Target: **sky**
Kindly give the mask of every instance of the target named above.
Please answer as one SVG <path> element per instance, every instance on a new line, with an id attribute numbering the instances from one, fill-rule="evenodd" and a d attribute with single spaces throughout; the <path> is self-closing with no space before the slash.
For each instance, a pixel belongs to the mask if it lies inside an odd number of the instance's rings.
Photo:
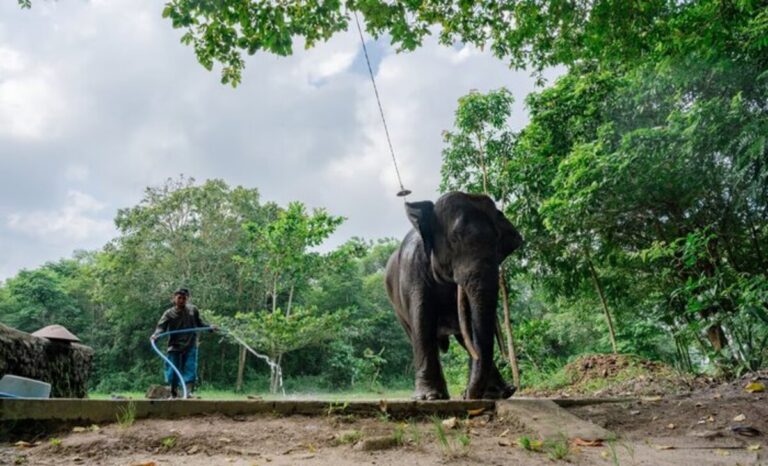
<path id="1" fill-rule="evenodd" d="M 298 42 L 291 57 L 278 57 L 264 53 L 248 57 L 241 85 L 234 89 L 220 84 L 218 71 L 209 72 L 197 63 L 192 49 L 178 42 L 182 33 L 161 17 L 162 0 L 35 1 L 31 10 L 21 10 L 15 1 L 0 1 L 0 281 L 22 270 L 70 256 L 77 249 L 99 249 L 117 234 L 113 221 L 117 210 L 139 203 L 145 188 L 182 175 L 199 180 L 219 178 L 231 185 L 259 189 L 263 200 L 285 205 L 294 199 L 348 218 L 326 245 L 332 248 L 354 236 L 365 238 L 402 237 L 410 227 L 401 200 L 394 195 L 399 189 L 357 33 L 353 28 L 308 51 Z M 528 121 L 522 101 L 536 87 L 528 71 L 515 71 L 493 56 L 470 46 L 442 46 L 430 38 L 415 52 L 398 54 L 385 38 L 367 42 L 404 186 L 413 191 L 410 201 L 438 198 L 443 130 L 451 130 L 458 98 L 475 89 L 483 92 L 505 86 L 517 99 L 509 125 L 518 130 Z"/>

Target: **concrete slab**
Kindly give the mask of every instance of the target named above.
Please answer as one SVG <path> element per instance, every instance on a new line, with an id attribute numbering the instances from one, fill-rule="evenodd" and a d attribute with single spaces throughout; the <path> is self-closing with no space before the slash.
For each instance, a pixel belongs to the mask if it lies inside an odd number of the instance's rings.
<path id="1" fill-rule="evenodd" d="M 441 401 L 363 401 L 341 402 L 287 400 L 272 401 L 256 400 L 245 401 L 187 400 L 98 400 L 76 399 L 0 399 L 0 421 L 44 420 L 73 421 L 88 423 L 115 422 L 117 414 L 123 410 L 132 409 L 136 419 L 149 418 L 171 419 L 204 414 L 241 415 L 267 414 L 282 415 L 349 415 L 372 416 L 386 413 L 395 418 L 436 415 L 455 416 L 466 416 L 468 411 L 480 409 L 491 412 L 495 409 L 495 402 L 490 400 L 463 401 L 459 400 Z"/>
<path id="2" fill-rule="evenodd" d="M 579 438 L 586 440 L 608 439 L 615 437 L 611 432 L 591 422 L 577 417 L 564 409 L 552 400 L 532 399 L 515 399 L 496 402 L 496 412 L 499 417 L 513 418 L 528 429 L 538 433 L 542 439 L 551 439 L 563 436 L 570 439 Z"/>

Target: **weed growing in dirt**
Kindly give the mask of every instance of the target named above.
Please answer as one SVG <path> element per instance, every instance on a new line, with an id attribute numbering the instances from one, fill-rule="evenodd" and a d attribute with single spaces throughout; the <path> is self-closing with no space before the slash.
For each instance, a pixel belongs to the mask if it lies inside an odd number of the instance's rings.
<path id="1" fill-rule="evenodd" d="M 442 423 L 442 420 L 437 417 L 431 418 L 434 427 L 436 439 L 444 455 L 451 458 L 457 458 L 469 455 L 471 439 L 467 433 L 465 432 L 455 435 L 455 438 L 451 438 L 445 429 Z"/>
<path id="2" fill-rule="evenodd" d="M 161 445 L 162 445 L 164 449 L 169 450 L 173 448 L 176 444 L 177 438 L 174 436 L 167 436 L 169 437 L 164 437 L 161 441 Z"/>
<path id="3" fill-rule="evenodd" d="M 526 436 L 522 436 L 517 439 L 517 445 L 528 451 L 541 452 L 543 447 L 543 442 L 539 440 L 534 440 Z"/>
<path id="4" fill-rule="evenodd" d="M 408 427 L 410 439 L 413 445 L 420 446 L 422 439 L 422 433 L 418 426 L 419 425 L 408 423 Z"/>
<path id="5" fill-rule="evenodd" d="M 327 415 L 330 416 L 336 413 L 343 413 L 349 407 L 349 401 L 343 402 L 333 402 L 329 403 L 328 409 L 327 411 Z"/>
<path id="6" fill-rule="evenodd" d="M 570 452 L 570 448 L 566 437 L 561 434 L 558 438 L 549 440 L 544 443 L 544 449 L 548 454 L 549 458 L 553 460 L 564 460 L 568 456 Z"/>
<path id="7" fill-rule="evenodd" d="M 124 407 L 118 407 L 118 411 L 116 417 L 119 427 L 124 429 L 130 427 L 134 424 L 135 420 L 136 412 L 136 408 L 135 404 L 131 401 Z"/>
<path id="8" fill-rule="evenodd" d="M 14 459 L 14 464 L 16 465 L 20 465 L 27 464 L 27 457 L 23 455 L 16 455 Z"/>
<path id="9" fill-rule="evenodd" d="M 338 436 L 337 441 L 338 444 L 353 444 L 362 438 L 363 435 L 361 431 L 353 430 L 345 432 Z"/>
<path id="10" fill-rule="evenodd" d="M 57 438 L 50 438 L 49 441 L 50 445 L 55 446 L 53 447 L 58 447 L 60 446 L 62 442 L 61 439 Z"/>
<path id="11" fill-rule="evenodd" d="M 395 443 L 399 446 L 405 445 L 405 428 L 407 424 L 402 423 L 396 425 L 393 432 L 392 436 Z"/>

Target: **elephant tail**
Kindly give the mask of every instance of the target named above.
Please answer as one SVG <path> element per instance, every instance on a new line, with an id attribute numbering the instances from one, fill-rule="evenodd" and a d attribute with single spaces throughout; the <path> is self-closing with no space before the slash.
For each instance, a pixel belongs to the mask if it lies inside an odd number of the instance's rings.
<path id="1" fill-rule="evenodd" d="M 440 350 L 442 353 L 446 353 L 448 351 L 449 345 L 449 336 L 441 336 L 439 337 L 438 338 L 438 346 Z"/>

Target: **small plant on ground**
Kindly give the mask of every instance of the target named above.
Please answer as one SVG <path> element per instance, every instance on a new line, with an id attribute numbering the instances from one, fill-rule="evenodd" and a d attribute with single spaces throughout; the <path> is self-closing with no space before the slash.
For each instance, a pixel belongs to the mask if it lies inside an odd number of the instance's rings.
<path id="1" fill-rule="evenodd" d="M 538 452 L 542 451 L 543 446 L 543 442 L 539 440 L 534 440 L 526 436 L 522 436 L 517 439 L 517 445 L 525 450 L 530 451 Z"/>
<path id="2" fill-rule="evenodd" d="M 568 456 L 570 452 L 570 448 L 566 436 L 561 435 L 555 439 L 550 439 L 544 443 L 544 449 L 548 454 L 549 458 L 553 460 L 564 460 Z"/>
<path id="3" fill-rule="evenodd" d="M 362 432 L 355 430 L 343 432 L 338 436 L 336 440 L 338 444 L 353 444 L 362 438 L 363 435 Z"/>
<path id="4" fill-rule="evenodd" d="M 161 441 L 161 445 L 162 445 L 164 449 L 169 450 L 173 448 L 176 444 L 177 438 L 174 436 L 167 436 L 169 437 L 164 437 Z"/>
<path id="5" fill-rule="evenodd" d="M 453 458 L 468 456 L 470 449 L 471 439 L 467 433 L 463 432 L 453 435 L 447 433 L 440 419 L 436 417 L 432 417 L 432 422 L 434 426 L 435 435 L 439 445 L 444 455 Z"/>
<path id="6" fill-rule="evenodd" d="M 131 400 L 127 405 L 123 407 L 119 407 L 117 412 L 116 417 L 119 427 L 124 429 L 129 427 L 133 425 L 135 421 L 136 411 L 136 406 Z"/>
<path id="7" fill-rule="evenodd" d="M 422 433 L 418 426 L 414 423 L 409 423 L 408 428 L 410 440 L 413 445 L 420 446 L 422 438 Z"/>
<path id="8" fill-rule="evenodd" d="M 57 438 L 50 438 L 49 442 L 50 444 L 51 445 L 55 447 L 59 447 L 62 443 L 61 439 Z"/>
<path id="9" fill-rule="evenodd" d="M 393 431 L 392 437 L 395 442 L 399 447 L 405 444 L 405 432 L 407 424 L 401 423 L 396 425 Z"/>

